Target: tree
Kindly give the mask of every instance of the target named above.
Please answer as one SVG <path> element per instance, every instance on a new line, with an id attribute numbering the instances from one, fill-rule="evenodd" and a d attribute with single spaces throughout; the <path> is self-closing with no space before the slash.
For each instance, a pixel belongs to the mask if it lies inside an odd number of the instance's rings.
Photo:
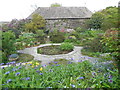
<path id="1" fill-rule="evenodd" d="M 105 30 L 112 28 L 117 28 L 118 26 L 117 22 L 118 24 L 118 8 L 116 7 L 107 7 L 106 9 L 101 12 L 103 13 L 105 18 L 104 19 L 103 24 L 102 22 L 101 28 Z"/>
<path id="2" fill-rule="evenodd" d="M 25 26 L 25 27 L 27 31 L 35 33 L 36 31 L 36 30 L 40 29 L 44 29 L 45 27 L 46 22 L 44 18 L 43 20 L 43 17 L 38 14 L 33 14 L 31 21 L 32 22 L 27 23 Z"/>
<path id="3" fill-rule="evenodd" d="M 91 30 L 91 28 L 96 29 L 101 29 L 106 30 L 112 28 L 117 28 L 118 26 L 117 22 L 118 24 L 118 8 L 116 7 L 107 7 L 107 8 L 102 10 L 102 11 L 95 12 L 92 16 L 90 20 L 87 21 L 87 25 L 89 29 L 90 28 Z"/>
<path id="4" fill-rule="evenodd" d="M 100 12 L 97 12 L 93 14 L 90 20 L 87 21 L 88 26 L 91 30 L 91 28 L 96 29 L 102 28 L 101 27 L 101 25 L 104 19 L 104 15 Z"/>
<path id="5" fill-rule="evenodd" d="M 51 4 L 51 7 L 61 7 L 62 5 L 58 3 L 53 3 L 55 4 Z"/>

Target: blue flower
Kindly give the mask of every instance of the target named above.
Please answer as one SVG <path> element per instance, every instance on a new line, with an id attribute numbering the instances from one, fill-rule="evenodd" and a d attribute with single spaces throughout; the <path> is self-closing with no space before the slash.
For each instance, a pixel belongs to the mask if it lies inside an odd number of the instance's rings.
<path id="1" fill-rule="evenodd" d="M 56 64 L 59 62 L 54 62 Z"/>
<path id="2" fill-rule="evenodd" d="M 4 63 L 1 63 L 0 65 L 4 65 Z"/>
<path id="3" fill-rule="evenodd" d="M 26 80 L 29 80 L 30 78 L 31 77 L 27 77 Z"/>
<path id="4" fill-rule="evenodd" d="M 84 77 L 80 77 L 76 80 L 80 79 L 84 79 Z"/>
<path id="5" fill-rule="evenodd" d="M 20 72 L 18 72 L 14 75 L 16 76 L 20 75 Z"/>
<path id="6" fill-rule="evenodd" d="M 59 64 L 55 66 L 61 66 Z"/>
<path id="7" fill-rule="evenodd" d="M 21 66 L 17 68 L 19 69 L 23 68 L 21 67 Z"/>
<path id="8" fill-rule="evenodd" d="M 42 67 L 46 67 L 48 65 L 42 65 Z"/>
<path id="9" fill-rule="evenodd" d="M 70 85 L 74 88 L 76 86 L 74 85 Z"/>
<path id="10" fill-rule="evenodd" d="M 39 75 L 43 75 L 43 73 L 39 73 Z"/>
<path id="11" fill-rule="evenodd" d="M 3 69 L 6 67 L 1 67 Z"/>
<path id="12" fill-rule="evenodd" d="M 11 72 L 9 71 L 4 74 L 9 74 Z"/>
<path id="13" fill-rule="evenodd" d="M 17 69 L 13 68 L 12 71 L 17 71 Z"/>
<path id="14" fill-rule="evenodd" d="M 48 71 L 53 72 L 53 70 L 51 69 Z"/>
<path id="15" fill-rule="evenodd" d="M 36 72 L 39 73 L 41 71 L 37 70 Z"/>
<path id="16" fill-rule="evenodd" d="M 9 79 L 9 81 L 8 79 L 6 83 L 12 82 L 12 79 Z"/>

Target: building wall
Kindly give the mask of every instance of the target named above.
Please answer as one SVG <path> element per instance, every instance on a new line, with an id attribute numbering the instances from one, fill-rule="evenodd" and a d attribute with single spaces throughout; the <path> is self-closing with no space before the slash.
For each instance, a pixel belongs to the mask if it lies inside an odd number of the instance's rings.
<path id="1" fill-rule="evenodd" d="M 75 29 L 77 27 L 84 27 L 85 21 L 87 19 L 48 19 L 46 20 L 47 24 L 46 22 L 46 28 L 52 31 L 55 29 L 62 30 L 71 29 Z"/>

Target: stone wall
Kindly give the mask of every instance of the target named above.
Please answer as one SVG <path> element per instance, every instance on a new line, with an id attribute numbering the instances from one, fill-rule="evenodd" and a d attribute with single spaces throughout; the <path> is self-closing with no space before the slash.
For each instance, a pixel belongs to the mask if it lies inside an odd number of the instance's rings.
<path id="1" fill-rule="evenodd" d="M 47 18 L 46 23 L 47 21 L 46 26 L 46 28 L 50 30 L 58 29 L 59 30 L 73 29 L 75 29 L 77 27 L 83 27 L 85 23 L 85 20 L 87 19 L 52 19 L 48 20 Z"/>

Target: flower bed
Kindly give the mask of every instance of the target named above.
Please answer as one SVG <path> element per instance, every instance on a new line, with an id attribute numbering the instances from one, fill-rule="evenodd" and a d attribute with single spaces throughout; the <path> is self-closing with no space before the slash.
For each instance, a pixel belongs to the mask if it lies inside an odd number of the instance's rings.
<path id="1" fill-rule="evenodd" d="M 27 64 L 20 66 L 13 66 L 2 69 L 2 88 L 120 88 L 119 84 L 120 82 L 120 81 L 118 78 L 118 73 L 117 69 L 115 69 L 111 70 L 106 68 L 106 69 L 101 70 L 98 68 L 93 68 L 91 63 L 87 62 L 89 61 L 85 61 L 77 64 L 75 63 L 61 64 L 57 63 L 59 62 L 54 62 L 54 64 L 40 66 L 39 63 L 33 63 L 31 62 Z"/>
<path id="2" fill-rule="evenodd" d="M 54 55 L 63 54 L 67 54 L 72 51 L 74 50 L 66 50 L 64 51 L 60 49 L 60 45 L 50 45 L 52 46 L 47 46 L 41 47 L 37 49 L 37 53 L 41 54 L 50 55 Z"/>

